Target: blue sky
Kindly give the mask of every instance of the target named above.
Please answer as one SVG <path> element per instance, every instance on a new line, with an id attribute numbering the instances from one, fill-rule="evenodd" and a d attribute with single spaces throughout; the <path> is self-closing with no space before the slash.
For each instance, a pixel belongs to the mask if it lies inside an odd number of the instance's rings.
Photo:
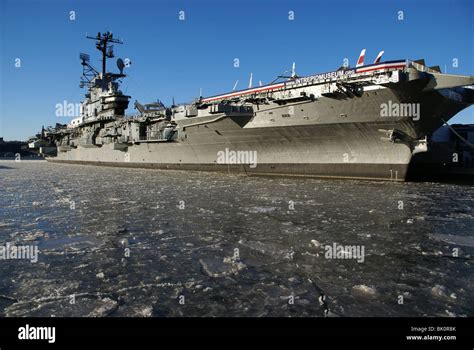
<path id="1" fill-rule="evenodd" d="M 255 85 L 259 80 L 266 83 L 289 68 L 295 60 L 298 74 L 303 75 L 334 70 L 341 66 L 345 57 L 354 65 L 360 50 L 367 47 L 366 61 L 372 61 L 380 50 L 385 50 L 384 60 L 425 58 L 427 65 L 438 65 L 449 73 L 474 75 L 474 0 L 437 0 L 343 1 L 255 0 L 225 1 L 209 0 L 171 1 L 131 0 L 123 1 L 101 0 L 0 0 L 1 55 L 0 116 L 0 135 L 8 140 L 24 139 L 40 130 L 42 125 L 53 125 L 57 122 L 66 123 L 70 119 L 55 117 L 55 105 L 64 101 L 75 103 L 81 100 L 85 91 L 78 86 L 81 73 L 79 51 L 91 54 L 91 63 L 100 68 L 99 57 L 92 41 L 85 38 L 86 33 L 93 35 L 99 31 L 110 30 L 126 43 L 115 47 L 116 56 L 130 59 L 133 65 L 125 70 L 129 77 L 125 79 L 122 91 L 132 96 L 131 107 L 135 99 L 145 103 L 160 98 L 165 104 L 170 104 L 173 97 L 179 102 L 189 101 L 198 96 L 201 88 L 204 96 L 230 91 L 237 79 L 239 89 L 248 86 L 249 73 L 253 72 Z M 450 122 L 474 123 L 474 107 L 469 107 Z M 185 11 L 185 21 L 180 21 L 177 15 L 181 10 Z M 288 20 L 288 11 L 294 11 L 295 17 L 293 21 Z M 21 58 L 21 68 L 15 68 L 15 58 Z M 451 67 L 454 57 L 459 61 L 459 68 Z M 240 59 L 240 68 L 234 68 L 234 58 Z M 75 11 L 75 21 L 69 19 L 69 11 Z M 404 20 L 398 21 L 398 11 L 403 11 Z"/>

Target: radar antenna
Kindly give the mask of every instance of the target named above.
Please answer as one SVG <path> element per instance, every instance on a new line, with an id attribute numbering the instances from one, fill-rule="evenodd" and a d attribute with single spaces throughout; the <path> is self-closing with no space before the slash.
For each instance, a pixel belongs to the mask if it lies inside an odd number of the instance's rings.
<path id="1" fill-rule="evenodd" d="M 82 88 L 86 85 L 90 86 L 92 80 L 98 73 L 90 64 L 90 57 L 89 55 L 84 53 L 80 53 L 80 56 L 81 64 L 83 67 L 83 73 L 80 82 L 80 87 Z"/>
<path id="2" fill-rule="evenodd" d="M 123 75 L 123 71 L 125 67 L 125 65 L 124 61 L 120 58 L 118 58 L 116 63 L 119 70 L 120 71 L 120 75 Z"/>
<path id="3" fill-rule="evenodd" d="M 114 57 L 113 48 L 112 43 L 119 44 L 124 44 L 121 40 L 114 38 L 111 32 L 107 31 L 107 32 L 101 34 L 99 31 L 95 37 L 91 36 L 85 36 L 89 39 L 96 40 L 96 47 L 102 54 L 102 76 L 105 76 L 106 72 L 106 59 Z"/>

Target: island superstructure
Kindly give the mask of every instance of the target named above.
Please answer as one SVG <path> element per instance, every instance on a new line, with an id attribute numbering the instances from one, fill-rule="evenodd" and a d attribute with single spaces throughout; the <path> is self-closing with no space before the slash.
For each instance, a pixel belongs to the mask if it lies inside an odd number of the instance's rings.
<path id="1" fill-rule="evenodd" d="M 427 137 L 460 111 L 474 103 L 473 76 L 443 74 L 438 67 L 427 67 L 423 60 L 381 61 L 382 51 L 372 64 L 365 64 L 365 50 L 361 53 L 356 67 L 343 67 L 331 72 L 300 77 L 293 72 L 288 76 L 269 84 L 207 97 L 200 97 L 190 103 L 166 107 L 160 102 L 143 105 L 135 101 L 136 115 L 125 116 L 131 96 L 124 95 L 119 88 L 121 80 L 125 78 L 123 60 L 117 60 L 119 73 L 106 72 L 107 59 L 112 58 L 111 43 L 121 43 L 108 32 L 92 37 L 102 55 L 102 69 L 99 73 L 89 64 L 89 55 L 81 54 L 81 63 L 84 68 L 82 83 L 88 90 L 82 103 L 81 115 L 69 124 L 43 129 L 31 143 L 48 161 L 81 164 L 168 169 L 219 171 L 252 175 L 285 175 L 404 181 L 413 154 L 428 150 Z M 256 156 L 252 163 L 245 160 L 249 151 Z M 233 155 L 222 162 L 222 152 Z"/>

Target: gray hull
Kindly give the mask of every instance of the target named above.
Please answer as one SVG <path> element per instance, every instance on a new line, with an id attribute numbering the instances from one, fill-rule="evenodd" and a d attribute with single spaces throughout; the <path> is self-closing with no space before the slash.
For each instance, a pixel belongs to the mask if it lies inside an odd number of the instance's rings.
<path id="1" fill-rule="evenodd" d="M 411 157 L 411 149 L 403 143 L 393 143 L 382 140 L 379 129 L 389 129 L 394 127 L 394 123 L 348 123 L 325 125 L 309 125 L 263 128 L 242 128 L 230 120 L 195 128 L 194 132 L 188 132 L 187 141 L 164 143 L 138 143 L 121 150 L 115 150 L 113 143 L 99 147 L 87 147 L 79 146 L 66 152 L 59 152 L 58 156 L 47 160 L 58 162 L 147 168 L 215 171 L 261 175 L 284 175 L 371 179 L 398 181 L 404 180 Z M 217 154 L 226 148 L 233 150 L 249 150 L 256 151 L 257 163 L 254 168 L 248 164 L 217 164 Z M 196 143 L 193 139 L 202 141 Z"/>

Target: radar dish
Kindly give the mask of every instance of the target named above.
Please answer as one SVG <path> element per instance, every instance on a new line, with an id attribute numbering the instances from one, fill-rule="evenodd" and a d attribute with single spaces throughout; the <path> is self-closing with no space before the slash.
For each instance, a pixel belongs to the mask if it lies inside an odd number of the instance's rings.
<path id="1" fill-rule="evenodd" d="M 120 70 L 120 74 L 123 74 L 123 70 L 125 66 L 125 65 L 122 59 L 120 58 L 118 58 L 116 63 L 119 70 Z"/>

